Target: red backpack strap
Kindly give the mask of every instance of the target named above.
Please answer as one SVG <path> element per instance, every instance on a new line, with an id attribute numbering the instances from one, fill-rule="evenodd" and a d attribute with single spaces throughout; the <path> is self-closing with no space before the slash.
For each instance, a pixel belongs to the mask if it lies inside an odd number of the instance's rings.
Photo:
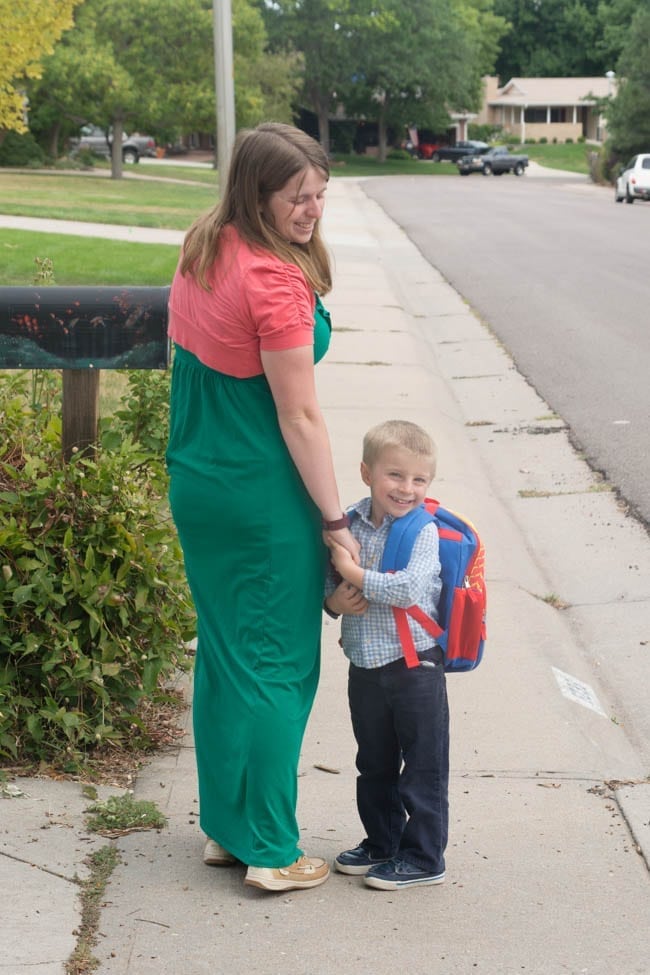
<path id="1" fill-rule="evenodd" d="M 436 639 L 444 632 L 442 627 L 431 617 L 427 614 L 418 606 L 414 605 L 403 611 L 410 616 L 431 635 Z"/>
<path id="2" fill-rule="evenodd" d="M 420 661 L 416 651 L 408 621 L 407 612 L 405 609 L 393 606 L 392 608 L 403 653 L 408 668 L 413 668 L 420 665 Z"/>
<path id="3" fill-rule="evenodd" d="M 420 608 L 414 605 L 406 609 L 392 606 L 397 630 L 407 667 L 412 668 L 418 666 L 420 662 L 415 647 L 408 620 L 409 615 L 435 638 L 441 635 L 443 630 L 434 619 L 429 616 Z"/>

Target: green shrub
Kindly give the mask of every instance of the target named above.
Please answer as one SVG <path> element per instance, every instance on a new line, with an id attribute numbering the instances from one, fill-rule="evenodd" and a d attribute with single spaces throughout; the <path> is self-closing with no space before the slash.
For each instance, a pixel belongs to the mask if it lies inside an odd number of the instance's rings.
<path id="1" fill-rule="evenodd" d="M 548 143 L 548 139 L 546 136 L 542 136 L 539 140 L 539 144 L 546 144 Z"/>
<path id="2" fill-rule="evenodd" d="M 41 166 L 45 163 L 46 157 L 44 152 L 39 146 L 31 133 L 19 134 L 9 130 L 0 146 L 0 166 L 11 167 Z"/>
<path id="3" fill-rule="evenodd" d="M 487 142 L 488 144 L 502 140 L 504 136 L 503 127 L 499 125 L 491 124 L 485 124 L 469 123 L 468 128 L 468 139 Z"/>
<path id="4" fill-rule="evenodd" d="M 90 149 L 86 147 L 79 150 L 73 158 L 73 162 L 75 162 L 83 168 L 94 168 L 95 164 L 100 158 Z"/>
<path id="5" fill-rule="evenodd" d="M 62 461 L 59 389 L 52 373 L 28 394 L 29 374 L 17 373 L 3 376 L 0 391 L 0 571 L 0 758 L 24 761 L 44 761 L 71 771 L 80 766 L 98 744 L 112 742 L 147 748 L 146 729 L 136 713 L 143 699 L 159 696 L 165 678 L 188 663 L 183 647 L 194 632 L 194 616 L 185 584 L 181 555 L 165 500 L 166 486 L 162 446 L 166 433 L 166 418 L 160 407 L 167 374 L 135 374 L 125 399 L 139 408 L 121 410 L 93 456 L 77 453 L 69 464 Z M 143 419 L 142 410 L 157 409 L 157 416 Z M 136 427 L 144 439 L 135 439 Z"/>
<path id="6" fill-rule="evenodd" d="M 565 139 L 565 144 L 573 144 L 574 141 L 573 138 L 569 137 Z"/>
<path id="7" fill-rule="evenodd" d="M 407 150 L 397 147 L 388 150 L 390 151 L 386 154 L 388 159 L 400 160 L 411 159 L 411 154 Z"/>

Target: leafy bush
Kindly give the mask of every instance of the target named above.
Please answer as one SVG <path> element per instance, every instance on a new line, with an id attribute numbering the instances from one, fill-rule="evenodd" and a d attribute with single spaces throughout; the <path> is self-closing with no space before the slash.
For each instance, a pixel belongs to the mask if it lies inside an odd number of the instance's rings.
<path id="1" fill-rule="evenodd" d="M 95 154 L 91 149 L 84 147 L 73 157 L 72 161 L 76 163 L 83 168 L 94 168 L 95 164 L 99 159 L 100 157 Z"/>
<path id="2" fill-rule="evenodd" d="M 36 373 L 42 386 L 28 391 L 29 374 L 15 373 L 0 383 L 0 426 L 3 430 L 0 463 L 0 758 L 25 761 L 45 761 L 74 771 L 97 745 L 109 741 L 146 747 L 146 729 L 137 714 L 139 702 L 160 692 L 164 679 L 187 662 L 183 646 L 194 633 L 194 617 L 184 578 L 181 555 L 165 501 L 166 481 L 163 458 L 167 373 L 133 373 L 121 409 L 94 455 L 77 453 L 68 464 L 62 461 L 59 375 Z"/>
<path id="3" fill-rule="evenodd" d="M 411 159 L 411 154 L 407 150 L 398 147 L 394 147 L 389 150 L 387 154 L 388 159 L 402 160 Z"/>
<path id="4" fill-rule="evenodd" d="M 30 133 L 20 134 L 9 131 L 0 145 L 0 166 L 11 167 L 42 166 L 45 162 L 46 155 Z"/>
<path id="5" fill-rule="evenodd" d="M 501 125 L 487 124 L 469 123 L 468 128 L 468 139 L 487 142 L 489 144 L 495 142 L 501 141 L 505 134 Z"/>

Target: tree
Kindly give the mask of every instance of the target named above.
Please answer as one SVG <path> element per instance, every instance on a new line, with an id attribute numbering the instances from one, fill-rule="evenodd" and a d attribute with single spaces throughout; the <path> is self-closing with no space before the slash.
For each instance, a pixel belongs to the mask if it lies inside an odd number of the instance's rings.
<path id="1" fill-rule="evenodd" d="M 246 0 L 234 0 L 232 9 L 233 29 L 233 64 L 235 83 L 235 99 L 236 119 L 238 127 L 253 126 L 264 120 L 291 122 L 293 113 L 292 107 L 302 82 L 303 59 L 296 51 L 268 52 L 268 36 L 261 10 Z"/>
<path id="2" fill-rule="evenodd" d="M 511 29 L 503 41 L 496 63 L 496 70 L 502 85 L 513 77 L 538 76 L 542 77 L 563 76 L 573 77 L 603 75 L 611 65 L 606 63 L 607 58 L 600 42 L 602 30 L 599 8 L 603 6 L 602 0 L 507 0 L 495 0 L 494 11 L 511 24 Z"/>
<path id="3" fill-rule="evenodd" d="M 320 141 L 329 150 L 329 120 L 339 105 L 343 105 L 346 114 L 377 120 L 380 133 L 380 154 L 385 155 L 389 125 L 402 126 L 408 122 L 448 124 L 448 109 L 476 106 L 481 93 L 480 76 L 494 64 L 498 41 L 506 25 L 493 11 L 493 0 L 411 0 L 406 4 L 401 0 L 276 0 L 271 5 L 262 1 L 271 41 L 278 49 L 290 47 L 301 52 L 306 63 L 301 103 L 318 117 Z"/>
<path id="4" fill-rule="evenodd" d="M 271 46 L 274 51 L 285 57 L 300 52 L 304 61 L 304 72 L 301 94 L 301 102 L 316 114 L 318 120 L 320 140 L 324 148 L 329 152 L 329 119 L 339 101 L 343 100 L 353 77 L 354 67 L 350 60 L 349 18 L 361 18 L 360 8 L 365 9 L 368 5 L 366 0 L 359 0 L 354 4 L 341 0 L 277 0 L 270 4 L 260 0 L 261 8 L 264 14 Z M 356 15 L 351 10 L 352 5 L 357 9 Z"/>
<path id="5" fill-rule="evenodd" d="M 470 111 L 478 108 L 481 95 L 481 76 L 493 66 L 499 38 L 506 28 L 505 22 L 493 13 L 491 0 L 412 0 L 407 6 L 400 0 L 384 0 L 383 9 L 390 14 L 383 32 L 375 32 L 356 45 L 361 61 L 358 75 L 362 82 L 355 87 L 346 105 L 349 114 L 351 109 L 377 120 L 380 158 L 385 158 L 389 125 L 401 131 L 407 123 L 437 129 L 449 127 L 449 111 Z"/>
<path id="6" fill-rule="evenodd" d="M 600 27 L 600 33 L 597 43 L 597 47 L 602 56 L 602 61 L 607 70 L 613 69 L 616 65 L 627 42 L 633 17 L 639 8 L 639 0 L 604 0 L 598 7 L 598 19 Z"/>
<path id="7" fill-rule="evenodd" d="M 47 134 L 51 154 L 55 155 L 61 135 L 87 121 L 112 130 L 114 147 L 112 163 L 112 177 L 119 178 L 122 172 L 120 145 L 125 127 L 151 131 L 161 141 L 174 141 L 179 132 L 214 131 L 216 125 L 212 0 L 108 0 L 87 0 L 79 11 L 75 28 L 45 63 L 43 78 L 33 86 L 31 102 L 35 129 Z M 267 39 L 261 12 L 247 0 L 233 0 L 233 38 L 237 125 L 253 125 L 267 117 L 290 121 L 291 105 L 300 82 L 300 58 L 266 54 Z"/>
<path id="8" fill-rule="evenodd" d="M 36 78 L 40 75 L 42 58 L 53 50 L 60 37 L 73 23 L 73 9 L 82 0 L 20 0 L 20 4 L 12 0 L 0 0 L 0 21 L 2 28 L 0 35 L 0 140 L 4 131 L 24 132 L 28 130 L 24 119 L 25 107 L 25 97 L 22 89 L 27 79 Z"/>
<path id="9" fill-rule="evenodd" d="M 619 81 L 617 93 L 607 110 L 609 140 L 613 149 L 619 156 L 626 157 L 638 152 L 647 151 L 650 146 L 650 7 L 638 7 L 630 23 L 628 36 L 617 66 Z"/>

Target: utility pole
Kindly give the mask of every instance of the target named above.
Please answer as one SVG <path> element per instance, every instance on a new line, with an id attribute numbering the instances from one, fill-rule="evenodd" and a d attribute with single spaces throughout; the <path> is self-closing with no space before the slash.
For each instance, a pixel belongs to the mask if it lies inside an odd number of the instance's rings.
<path id="1" fill-rule="evenodd" d="M 234 82 L 233 73 L 232 30 L 231 0 L 213 0 L 213 23 L 215 70 L 216 115 L 217 125 L 217 163 L 219 175 L 219 184 L 221 191 L 225 186 L 228 166 L 235 136 Z"/>

